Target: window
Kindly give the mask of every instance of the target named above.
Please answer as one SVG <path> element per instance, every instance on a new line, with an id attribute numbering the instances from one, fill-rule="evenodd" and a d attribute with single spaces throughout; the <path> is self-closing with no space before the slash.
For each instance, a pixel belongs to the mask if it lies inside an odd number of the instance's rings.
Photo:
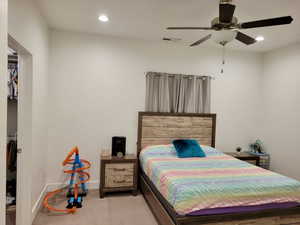
<path id="1" fill-rule="evenodd" d="M 211 78 L 206 76 L 183 75 L 149 72 L 146 76 L 146 111 L 154 112 L 193 113 L 210 113 L 210 102 L 211 82 Z"/>

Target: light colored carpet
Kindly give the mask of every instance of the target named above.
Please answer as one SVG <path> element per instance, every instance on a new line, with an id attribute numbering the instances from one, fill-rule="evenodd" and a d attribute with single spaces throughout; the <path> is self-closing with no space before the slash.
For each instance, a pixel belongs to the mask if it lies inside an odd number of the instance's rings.
<path id="1" fill-rule="evenodd" d="M 33 225 L 142 225 L 157 225 L 157 223 L 142 195 L 134 196 L 127 194 L 116 194 L 108 195 L 104 198 L 100 200 L 98 191 L 90 191 L 89 195 L 84 199 L 83 208 L 79 209 L 75 214 L 61 215 L 47 212 L 47 210 L 42 210 L 38 214 L 33 223 Z M 57 205 L 63 208 L 66 204 L 66 199 L 62 202 L 57 200 Z"/>

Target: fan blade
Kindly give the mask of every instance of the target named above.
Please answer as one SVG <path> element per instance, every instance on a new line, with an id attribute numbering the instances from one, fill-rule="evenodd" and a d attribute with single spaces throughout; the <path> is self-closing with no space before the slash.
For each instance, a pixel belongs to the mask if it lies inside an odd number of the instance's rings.
<path id="1" fill-rule="evenodd" d="M 256 28 L 261 27 L 274 26 L 279 25 L 283 25 L 292 23 L 293 19 L 291 16 L 287 16 L 285 17 L 281 17 L 268 19 L 256 21 L 243 23 L 242 23 L 238 26 L 243 29 Z"/>
<path id="2" fill-rule="evenodd" d="M 181 41 L 181 39 L 179 38 L 173 38 L 165 37 L 161 40 L 174 42 Z"/>
<path id="3" fill-rule="evenodd" d="M 190 47 L 196 46 L 208 40 L 212 37 L 212 34 L 210 34 L 205 37 L 201 39 L 190 45 Z"/>
<path id="4" fill-rule="evenodd" d="M 220 4 L 219 7 L 219 19 L 220 23 L 231 23 L 233 18 L 234 13 L 236 6 L 231 4 Z"/>
<path id="5" fill-rule="evenodd" d="M 247 45 L 250 45 L 256 43 L 256 40 L 253 38 L 243 33 L 239 32 L 238 31 L 236 38 L 237 40 Z"/>
<path id="6" fill-rule="evenodd" d="M 167 30 L 214 30 L 210 27 L 168 27 Z"/>

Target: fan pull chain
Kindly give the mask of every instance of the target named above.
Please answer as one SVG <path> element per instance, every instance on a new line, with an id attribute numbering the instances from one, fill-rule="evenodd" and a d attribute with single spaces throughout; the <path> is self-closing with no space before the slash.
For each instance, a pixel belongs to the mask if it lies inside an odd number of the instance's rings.
<path id="1" fill-rule="evenodd" d="M 225 45 L 223 45 L 222 54 L 222 64 L 221 68 L 222 66 L 221 70 L 221 74 L 225 73 L 224 72 L 225 60 L 226 55 L 224 54 L 226 53 L 225 49 Z"/>

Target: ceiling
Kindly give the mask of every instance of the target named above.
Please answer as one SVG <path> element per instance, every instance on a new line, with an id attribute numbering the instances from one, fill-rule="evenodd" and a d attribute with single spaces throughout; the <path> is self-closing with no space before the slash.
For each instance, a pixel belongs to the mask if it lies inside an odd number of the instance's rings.
<path id="1" fill-rule="evenodd" d="M 174 43 L 174 45 L 187 45 L 201 38 L 209 33 L 209 31 L 166 31 L 165 27 L 172 26 L 209 26 L 212 19 L 218 15 L 218 6 L 219 0 L 36 0 L 39 5 L 51 28 L 62 30 L 75 31 L 110 35 L 118 37 L 122 37 L 147 40 L 160 40 L 164 37 L 182 38 L 181 42 Z M 286 16 L 290 15 L 294 17 L 294 21 L 291 25 L 245 30 L 243 32 L 254 37 L 261 35 L 265 37 L 265 41 L 250 46 L 246 46 L 237 41 L 231 42 L 228 46 L 229 48 L 253 51 L 267 51 L 292 44 L 300 41 L 300 0 L 234 0 L 233 2 L 237 7 L 234 15 L 238 18 L 240 22 L 244 22 L 274 17 Z M 103 13 L 108 15 L 111 20 L 107 23 L 99 23 L 98 16 Z M 211 40 L 200 46 L 216 46 L 216 44 Z"/>

